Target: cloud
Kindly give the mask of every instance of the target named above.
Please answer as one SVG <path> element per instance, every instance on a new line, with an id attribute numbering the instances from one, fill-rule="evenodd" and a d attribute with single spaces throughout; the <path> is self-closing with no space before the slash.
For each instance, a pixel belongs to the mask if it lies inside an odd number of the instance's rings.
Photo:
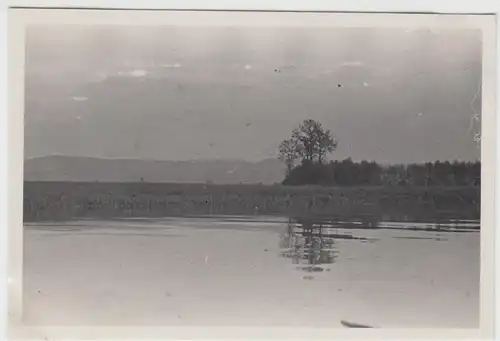
<path id="1" fill-rule="evenodd" d="M 181 64 L 180 63 L 177 63 L 173 64 L 161 64 L 161 67 L 166 68 L 180 68 L 181 66 Z"/>
<path id="2" fill-rule="evenodd" d="M 80 96 L 74 96 L 70 98 L 73 98 L 71 99 L 77 102 L 87 101 L 88 99 L 88 97 Z"/>
<path id="3" fill-rule="evenodd" d="M 232 169 L 225 172 L 228 174 L 232 174 L 238 170 L 239 168 L 240 167 L 236 166 Z"/>
<path id="4" fill-rule="evenodd" d="M 342 70 L 342 68 L 351 67 L 365 67 L 365 65 L 363 62 L 359 61 L 348 61 L 339 64 L 333 65 L 333 67 L 324 71 L 322 74 L 325 75 L 329 75 L 338 72 Z"/>
<path id="5" fill-rule="evenodd" d="M 357 67 L 364 66 L 364 65 L 365 64 L 360 61 L 349 61 L 341 64 L 340 66 L 345 67 L 349 67 L 349 66 L 353 67 Z"/>
<path id="6" fill-rule="evenodd" d="M 135 77 L 145 77 L 143 76 L 147 75 L 147 71 L 139 69 L 135 69 L 137 70 L 134 70 L 130 72 L 130 76 Z"/>
<path id="7" fill-rule="evenodd" d="M 108 78 L 108 74 L 104 72 L 101 72 L 96 74 L 91 77 L 90 82 L 94 83 L 98 83 L 106 81 Z"/>
<path id="8" fill-rule="evenodd" d="M 138 69 L 134 69 L 136 70 L 128 71 L 120 71 L 117 73 L 119 76 L 126 77 L 138 77 L 138 78 L 146 76 L 148 74 L 146 70 Z"/>
<path id="9" fill-rule="evenodd" d="M 253 69 L 253 66 L 250 64 L 246 64 L 234 63 L 236 64 L 232 64 L 232 66 L 230 67 L 239 69 L 241 68 L 245 70 L 249 70 Z"/>

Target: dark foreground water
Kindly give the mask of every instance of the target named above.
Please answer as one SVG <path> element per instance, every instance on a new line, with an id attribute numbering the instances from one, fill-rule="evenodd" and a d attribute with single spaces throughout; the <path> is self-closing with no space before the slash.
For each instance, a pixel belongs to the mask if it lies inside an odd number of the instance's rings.
<path id="1" fill-rule="evenodd" d="M 340 327 L 340 319 L 390 328 L 401 327 L 477 328 L 479 324 L 480 235 L 477 221 L 463 221 L 438 226 L 422 223 L 379 222 L 376 228 L 354 223 L 302 220 L 294 220 L 272 217 L 233 217 L 226 217 L 100 220 L 85 220 L 62 223 L 34 223 L 25 225 L 24 246 L 24 321 L 29 324 L 116 325 L 144 325 L 183 326 L 202 325 Z"/>

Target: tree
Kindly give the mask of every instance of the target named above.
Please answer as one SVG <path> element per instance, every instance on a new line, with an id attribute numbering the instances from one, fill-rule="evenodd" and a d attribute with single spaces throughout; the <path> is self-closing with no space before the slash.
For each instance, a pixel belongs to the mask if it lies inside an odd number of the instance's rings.
<path id="1" fill-rule="evenodd" d="M 290 173 L 299 157 L 299 152 L 298 154 L 297 146 L 292 139 L 283 140 L 279 147 L 279 155 L 280 153 L 279 159 L 285 163 L 287 167 L 287 174 L 291 174 Z"/>
<path id="2" fill-rule="evenodd" d="M 311 119 L 307 119 L 297 128 L 293 130 L 291 138 L 282 142 L 280 146 L 280 159 L 289 160 L 288 156 L 293 156 L 293 161 L 300 159 L 302 163 L 306 162 L 323 164 L 327 154 L 333 152 L 337 147 L 337 142 L 333 137 L 330 130 L 326 129 L 318 122 Z M 281 147 L 287 147 L 283 149 L 283 153 Z"/>

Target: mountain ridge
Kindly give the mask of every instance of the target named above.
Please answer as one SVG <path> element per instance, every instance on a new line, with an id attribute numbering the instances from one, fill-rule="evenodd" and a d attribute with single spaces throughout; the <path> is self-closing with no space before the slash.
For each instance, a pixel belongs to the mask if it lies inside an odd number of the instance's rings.
<path id="1" fill-rule="evenodd" d="M 253 162 L 236 159 L 217 159 L 183 160 L 178 161 L 150 159 L 96 157 L 92 156 L 70 156 L 59 154 L 54 154 L 24 159 L 24 181 L 86 181 L 93 182 L 97 181 L 108 182 L 174 182 L 189 183 L 210 182 L 220 184 L 255 183 L 271 184 L 281 182 L 284 176 L 284 166 L 279 160 L 271 159 L 266 159 L 257 162 Z"/>

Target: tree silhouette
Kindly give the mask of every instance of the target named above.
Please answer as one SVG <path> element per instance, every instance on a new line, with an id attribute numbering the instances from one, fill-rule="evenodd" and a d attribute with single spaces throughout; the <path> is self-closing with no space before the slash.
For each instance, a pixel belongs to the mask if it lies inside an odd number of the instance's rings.
<path id="1" fill-rule="evenodd" d="M 325 156 L 337 149 L 337 142 L 333 137 L 330 130 L 324 128 L 318 121 L 307 119 L 302 122 L 300 126 L 293 130 L 290 138 L 282 141 L 279 147 L 279 157 L 287 166 L 286 177 L 281 184 L 286 185 L 354 186 L 415 186 L 419 187 L 440 186 L 480 186 L 481 168 L 480 161 L 473 162 L 455 161 L 451 163 L 447 161 L 440 161 L 399 165 L 383 166 L 371 161 L 355 162 L 349 158 L 341 161 L 327 161 Z"/>
<path id="2" fill-rule="evenodd" d="M 296 162 L 299 158 L 299 153 L 297 149 L 297 146 L 292 139 L 289 139 L 282 141 L 279 147 L 279 155 L 280 153 L 279 159 L 285 163 L 287 168 L 287 176 L 291 172 Z"/>
<path id="3" fill-rule="evenodd" d="M 301 163 L 316 163 L 323 164 L 327 154 L 333 152 L 337 147 L 337 142 L 333 137 L 330 130 L 326 129 L 317 121 L 310 119 L 308 119 L 303 121 L 299 127 L 293 130 L 291 138 L 283 141 L 280 145 L 280 159 L 284 160 L 289 165 L 290 159 L 294 162 L 298 159 L 300 159 Z"/>

